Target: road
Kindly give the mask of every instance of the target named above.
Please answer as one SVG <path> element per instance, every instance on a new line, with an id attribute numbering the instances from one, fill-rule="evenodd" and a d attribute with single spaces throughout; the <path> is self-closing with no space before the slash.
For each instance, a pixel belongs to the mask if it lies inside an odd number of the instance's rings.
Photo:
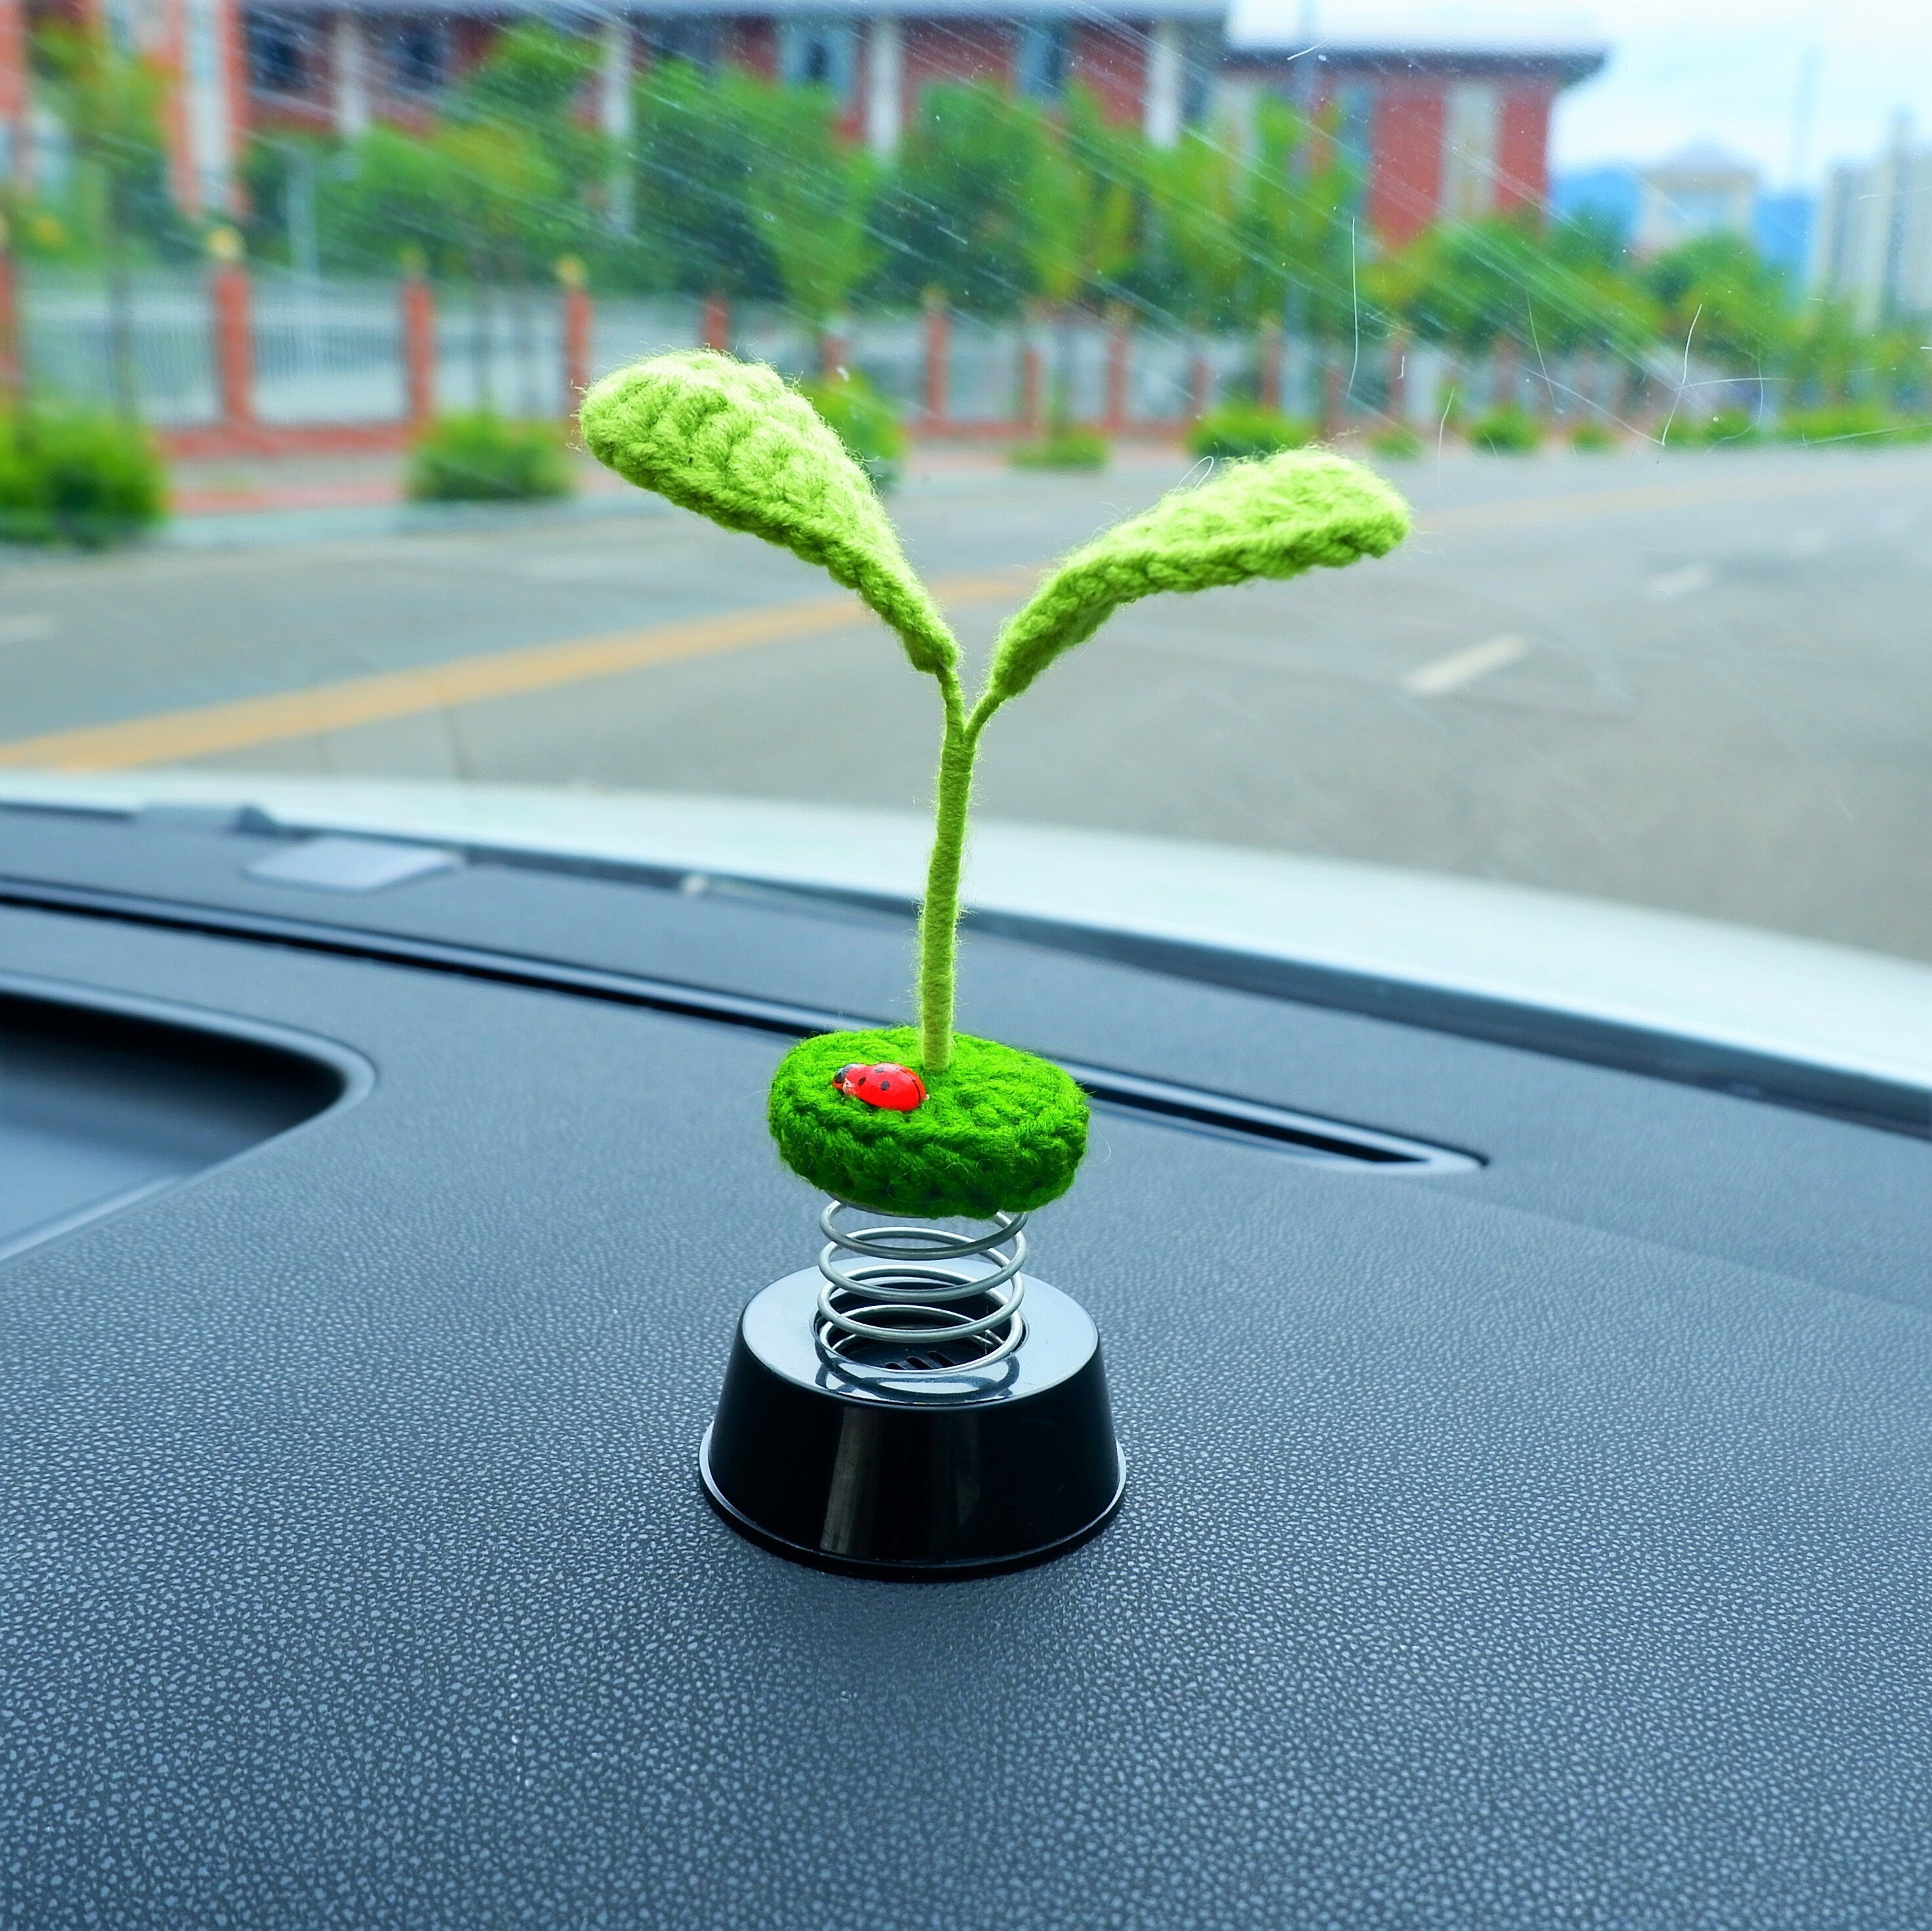
<path id="1" fill-rule="evenodd" d="M 1418 532 L 1394 559 L 1341 573 L 1137 606 L 1059 665 L 988 732 L 980 808 L 1005 817 L 1133 830 L 1448 870 L 1691 911 L 1932 960 L 1932 451 L 1764 451 L 1510 460 L 1456 454 L 1388 468 L 1418 508 Z M 0 765 L 123 770 L 164 764 L 732 793 L 908 808 L 928 795 L 934 735 L 934 697 L 886 634 L 794 559 L 640 499 L 635 513 L 497 520 L 484 526 L 14 564 L 0 571 Z M 910 482 L 894 505 L 915 560 L 943 589 L 970 649 L 981 651 L 1040 562 L 1155 496 L 1183 473 L 1178 460 L 1143 457 L 1102 478 L 952 472 Z"/>

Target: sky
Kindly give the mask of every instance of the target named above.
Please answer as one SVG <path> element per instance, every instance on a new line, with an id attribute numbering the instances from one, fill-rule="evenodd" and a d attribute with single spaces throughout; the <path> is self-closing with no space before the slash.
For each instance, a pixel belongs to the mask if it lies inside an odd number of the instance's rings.
<path id="1" fill-rule="evenodd" d="M 1553 129 L 1553 165 L 1562 172 L 1612 162 L 1648 163 L 1706 139 L 1758 164 L 1772 187 L 1792 185 L 1796 160 L 1802 185 L 1814 186 L 1830 161 L 1869 158 L 1882 145 L 1894 112 L 1911 111 L 1922 141 L 1932 145 L 1932 6 L 1925 0 L 1607 0 L 1575 7 L 1545 0 L 1236 0 L 1232 28 L 1237 37 L 1294 40 L 1312 13 L 1317 35 L 1340 42 L 1354 34 L 1472 43 L 1485 37 L 1575 40 L 1608 46 L 1611 58 L 1604 73 L 1561 97 Z M 1808 136 L 1796 139 L 1803 74 L 1809 62 L 1815 75 Z"/>

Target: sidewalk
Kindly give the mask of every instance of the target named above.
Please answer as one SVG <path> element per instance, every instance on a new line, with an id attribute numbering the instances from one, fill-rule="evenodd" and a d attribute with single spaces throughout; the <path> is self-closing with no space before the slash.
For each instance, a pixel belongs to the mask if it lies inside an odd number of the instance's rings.
<path id="1" fill-rule="evenodd" d="M 178 461 L 171 467 L 170 508 L 176 518 L 401 504 L 404 500 L 404 457 L 398 452 L 349 455 Z M 619 493 L 628 486 L 590 458 L 579 458 L 577 486 L 579 493 Z"/>
<path id="2" fill-rule="evenodd" d="M 397 451 L 333 456 L 182 460 L 172 466 L 170 506 L 176 523 L 219 518 L 226 525 L 240 517 L 315 511 L 388 508 L 404 504 L 404 457 Z M 1005 444 L 935 442 L 915 446 L 903 466 L 907 485 L 986 480 L 1010 472 Z M 598 500 L 624 496 L 632 487 L 586 455 L 576 458 L 577 500 L 604 508 Z M 1129 472 L 1154 465 L 1172 467 L 1176 453 L 1172 441 L 1122 440 L 1114 444 L 1112 469 Z"/>

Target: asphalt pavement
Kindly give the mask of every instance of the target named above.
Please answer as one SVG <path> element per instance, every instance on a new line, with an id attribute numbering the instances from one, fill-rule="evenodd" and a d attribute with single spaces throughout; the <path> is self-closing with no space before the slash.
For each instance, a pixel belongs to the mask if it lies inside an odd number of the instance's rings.
<path id="1" fill-rule="evenodd" d="M 1932 451 L 1772 449 L 1506 460 L 1455 453 L 1384 467 L 1418 509 L 1417 533 L 1394 559 L 1292 583 L 1150 601 L 1122 614 L 998 719 L 985 742 L 981 810 L 1003 817 L 1132 830 L 1446 870 L 1690 911 L 1932 960 Z M 279 520 L 264 541 L 0 567 L 0 765 L 122 771 L 166 765 L 743 793 L 907 809 L 928 796 L 938 715 L 933 690 L 818 572 L 642 498 L 585 514 L 492 513 L 395 532 Z M 1102 477 L 1023 475 L 960 465 L 910 481 L 893 504 L 915 561 L 942 589 L 970 648 L 980 652 L 1037 566 L 1180 479 L 1183 460 L 1142 451 Z"/>

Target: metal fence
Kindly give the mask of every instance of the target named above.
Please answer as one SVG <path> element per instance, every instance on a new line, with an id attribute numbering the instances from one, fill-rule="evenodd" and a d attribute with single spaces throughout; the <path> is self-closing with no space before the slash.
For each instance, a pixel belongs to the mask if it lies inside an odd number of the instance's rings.
<path id="1" fill-rule="evenodd" d="M 699 346 L 704 339 L 702 304 L 693 298 L 599 297 L 593 307 L 590 360 L 592 373 L 598 375 L 648 355 Z"/>
<path id="2" fill-rule="evenodd" d="M 310 277 L 272 268 L 230 277 L 230 325 L 224 331 L 208 275 L 146 268 L 129 277 L 118 301 L 100 276 L 36 270 L 21 289 L 20 337 L 27 379 L 34 393 L 106 406 L 128 398 L 146 419 L 164 429 L 220 424 L 239 412 L 248 422 L 280 427 L 400 424 L 409 418 L 412 398 L 442 412 L 488 407 L 510 415 L 562 416 L 574 405 L 572 385 L 644 355 L 716 337 L 796 378 L 814 372 L 819 351 L 811 335 L 782 310 L 744 304 L 727 315 L 692 298 L 602 297 L 578 311 L 584 322 L 574 361 L 564 294 L 554 289 L 436 288 L 419 312 L 433 320 L 412 340 L 400 283 Z M 1432 429 L 1450 409 L 1466 417 L 1511 400 L 1559 419 L 1618 412 L 1646 382 L 1654 395 L 1711 386 L 1715 371 L 1635 370 L 1606 356 L 1576 355 L 1549 364 L 1457 358 L 1424 344 L 1330 344 L 1110 326 L 1090 317 L 1031 322 L 914 315 L 858 317 L 837 332 L 844 361 L 926 429 L 997 433 L 1046 419 L 1168 430 L 1222 399 L 1270 396 L 1288 412 L 1318 421 L 1394 419 Z"/>
<path id="3" fill-rule="evenodd" d="M 847 363 L 904 415 L 916 415 L 923 408 L 926 391 L 926 337 L 917 317 L 866 318 L 854 322 L 848 333 Z"/>
<path id="4" fill-rule="evenodd" d="M 100 279 L 40 272 L 28 280 L 21 299 L 20 343 L 26 379 L 36 393 L 101 404 L 130 402 L 144 418 L 162 427 L 212 421 L 220 414 L 214 337 L 206 283 L 198 274 L 142 269 L 130 275 L 118 301 Z"/>
<path id="5" fill-rule="evenodd" d="M 525 418 L 560 417 L 568 412 L 561 317 L 556 300 L 546 292 L 461 289 L 440 292 L 436 304 L 435 392 L 437 409 L 442 412 L 486 410 Z"/>
<path id="6" fill-rule="evenodd" d="M 321 281 L 296 274 L 257 272 L 253 278 L 251 313 L 254 411 L 263 422 L 289 424 L 393 421 L 405 415 L 406 402 L 400 307 L 394 286 L 376 282 Z"/>

